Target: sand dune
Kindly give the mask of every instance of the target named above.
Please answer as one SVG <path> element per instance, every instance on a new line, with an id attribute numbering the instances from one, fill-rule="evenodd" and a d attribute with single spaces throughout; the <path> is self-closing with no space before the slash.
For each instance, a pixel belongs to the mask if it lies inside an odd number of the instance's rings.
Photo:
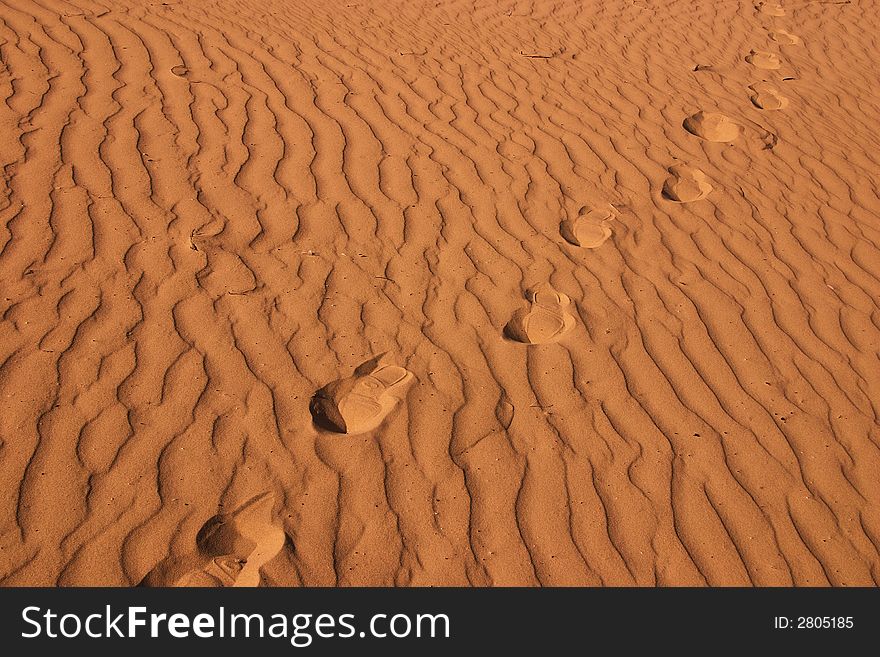
<path id="1" fill-rule="evenodd" d="M 876 585 L 880 580 L 880 164 L 877 1 L 764 3 L 697 0 L 508 1 L 0 0 L 0 227 L 0 394 L 0 585 L 234 584 L 299 585 Z M 329 413 L 345 427 L 315 423 L 313 401 L 320 390 Z M 355 372 L 381 353 L 392 370 Z M 516 315 L 520 339 L 505 331 Z"/>

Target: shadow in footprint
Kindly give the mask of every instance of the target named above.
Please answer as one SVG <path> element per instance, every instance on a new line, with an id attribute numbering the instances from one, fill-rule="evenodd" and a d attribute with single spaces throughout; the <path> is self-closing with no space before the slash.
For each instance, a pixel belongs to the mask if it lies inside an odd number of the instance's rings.
<path id="1" fill-rule="evenodd" d="M 683 127 L 692 134 L 705 140 L 715 142 L 729 142 L 734 140 L 740 135 L 740 126 L 724 114 L 713 112 L 706 112 L 702 111 L 686 118 L 683 122 Z"/>
<path id="2" fill-rule="evenodd" d="M 181 65 L 177 65 L 171 68 L 171 73 L 180 78 L 190 81 L 192 81 L 193 73 L 185 66 Z"/>
<path id="3" fill-rule="evenodd" d="M 590 210 L 585 206 L 580 209 L 578 216 L 574 219 L 566 219 L 560 225 L 560 233 L 565 240 L 575 246 L 592 249 L 598 248 L 608 240 L 612 234 L 610 224 L 617 216 L 612 206 Z"/>
<path id="4" fill-rule="evenodd" d="M 797 36 L 783 30 L 770 31 L 769 36 L 771 40 L 782 45 L 797 45 L 801 43 L 801 39 Z"/>
<path id="5" fill-rule="evenodd" d="M 756 5 L 756 8 L 759 12 L 769 16 L 782 17 L 786 15 L 785 9 L 779 3 L 761 2 Z"/>
<path id="6" fill-rule="evenodd" d="M 696 168 L 681 164 L 677 164 L 668 168 L 670 176 L 664 183 L 662 194 L 665 199 L 680 203 L 688 203 L 706 198 L 713 188 L 704 172 Z"/>
<path id="7" fill-rule="evenodd" d="M 351 435 L 363 433 L 377 428 L 401 399 L 414 377 L 408 370 L 387 361 L 386 354 L 380 354 L 357 367 L 352 376 L 332 382 L 317 391 L 311 401 L 310 408 L 316 427 L 332 432 Z"/>
<path id="8" fill-rule="evenodd" d="M 781 66 L 781 60 L 777 54 L 765 51 L 757 51 L 753 50 L 745 58 L 746 61 L 757 68 L 764 70 L 778 70 Z"/>
<path id="9" fill-rule="evenodd" d="M 748 86 L 751 91 L 750 99 L 753 105 L 758 108 L 764 110 L 779 110 L 785 108 L 788 104 L 788 99 L 784 96 L 773 86 L 765 82 L 761 82 Z"/>
<path id="10" fill-rule="evenodd" d="M 274 496 L 268 491 L 252 498 L 231 512 L 215 515 L 206 522 L 196 536 L 194 549 L 181 557 L 167 557 L 144 577 L 138 586 L 157 587 L 235 587 L 258 586 L 260 582 L 260 568 L 278 554 L 285 544 L 286 536 L 282 528 L 273 522 L 272 515 Z"/>
<path id="11" fill-rule="evenodd" d="M 575 325 L 575 318 L 568 311 L 571 301 L 567 295 L 557 291 L 548 283 L 542 283 L 528 290 L 526 297 L 530 303 L 530 307 L 517 310 L 504 329 L 505 336 L 512 340 L 527 344 L 544 344 L 556 342 L 570 332 Z"/>

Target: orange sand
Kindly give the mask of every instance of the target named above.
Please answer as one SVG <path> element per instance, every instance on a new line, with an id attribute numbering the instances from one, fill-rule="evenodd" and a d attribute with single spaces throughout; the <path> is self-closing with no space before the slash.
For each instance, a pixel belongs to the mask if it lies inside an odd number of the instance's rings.
<path id="1" fill-rule="evenodd" d="M 880 582 L 880 84 L 880 1 L 717 2 L 710 0 L 382 0 L 0 0 L 0 305 L 0 585 L 116 585 L 206 582 L 275 585 L 873 585 Z"/>

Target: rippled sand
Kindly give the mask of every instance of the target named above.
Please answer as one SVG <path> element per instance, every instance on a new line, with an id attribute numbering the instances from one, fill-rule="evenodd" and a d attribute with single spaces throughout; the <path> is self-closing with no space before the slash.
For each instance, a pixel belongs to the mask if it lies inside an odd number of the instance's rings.
<path id="1" fill-rule="evenodd" d="M 274 585 L 872 585 L 880 581 L 880 196 L 880 88 L 877 84 L 880 5 L 877 1 L 753 3 L 700 0 L 506 1 L 0 0 L 0 585 L 118 585 L 204 581 L 199 568 L 217 580 Z M 262 505 L 234 548 L 210 536 L 250 501 Z M 260 550 L 262 572 L 233 573 L 239 550 Z"/>

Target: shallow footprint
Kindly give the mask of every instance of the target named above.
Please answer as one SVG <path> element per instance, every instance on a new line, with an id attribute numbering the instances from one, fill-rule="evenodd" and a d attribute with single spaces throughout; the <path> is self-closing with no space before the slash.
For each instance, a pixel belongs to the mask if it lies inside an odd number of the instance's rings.
<path id="1" fill-rule="evenodd" d="M 688 132 L 705 140 L 715 142 L 729 142 L 734 140 L 740 135 L 740 127 L 731 119 L 725 115 L 714 112 L 705 112 L 701 111 L 685 119 L 682 125 Z"/>
<path id="2" fill-rule="evenodd" d="M 256 586 L 260 585 L 260 568 L 278 554 L 283 547 L 286 539 L 283 529 L 272 520 L 274 497 L 271 493 L 265 492 L 252 498 L 231 512 L 215 515 L 204 524 L 196 537 L 194 550 L 181 557 L 169 557 L 161 562 L 143 578 L 139 585 L 153 587 L 235 587 Z"/>
<path id="3" fill-rule="evenodd" d="M 747 62 L 760 69 L 769 70 L 775 70 L 781 68 L 781 61 L 778 55 L 770 52 L 762 51 L 756 51 L 752 50 L 745 58 Z"/>
<path id="4" fill-rule="evenodd" d="M 785 9 L 778 3 L 761 2 L 757 5 L 757 9 L 762 13 L 770 16 L 781 17 L 786 15 Z"/>
<path id="5" fill-rule="evenodd" d="M 363 433 L 377 428 L 401 399 L 405 390 L 413 380 L 413 374 L 403 368 L 386 362 L 385 355 L 381 354 L 357 367 L 352 376 L 335 381 L 321 388 L 312 399 L 311 410 L 316 424 L 333 431 L 350 435 Z"/>
<path id="6" fill-rule="evenodd" d="M 757 83 L 749 86 L 753 93 L 750 96 L 751 102 L 760 109 L 767 110 L 779 110 L 785 108 L 788 104 L 788 99 L 781 94 L 772 86 L 766 83 Z"/>
<path id="7" fill-rule="evenodd" d="M 613 234 L 609 224 L 615 219 L 615 214 L 612 208 L 588 210 L 584 206 L 576 219 L 563 221 L 560 225 L 560 232 L 564 239 L 573 245 L 593 249 L 602 245 Z"/>
<path id="8" fill-rule="evenodd" d="M 662 192 L 666 199 L 681 203 L 686 203 L 704 199 L 714 189 L 703 171 L 683 164 L 678 164 L 667 168 L 671 176 L 665 181 Z"/>
<path id="9" fill-rule="evenodd" d="M 555 290 L 549 283 L 542 283 L 529 290 L 526 296 L 530 302 L 530 307 L 517 310 L 505 328 L 505 333 L 514 340 L 528 344 L 544 344 L 558 341 L 575 326 L 575 319 L 567 310 L 571 302 L 568 296 Z"/>
<path id="10" fill-rule="evenodd" d="M 773 41 L 782 45 L 797 45 L 801 43 L 801 39 L 797 36 L 783 30 L 770 31 L 769 36 Z"/>

